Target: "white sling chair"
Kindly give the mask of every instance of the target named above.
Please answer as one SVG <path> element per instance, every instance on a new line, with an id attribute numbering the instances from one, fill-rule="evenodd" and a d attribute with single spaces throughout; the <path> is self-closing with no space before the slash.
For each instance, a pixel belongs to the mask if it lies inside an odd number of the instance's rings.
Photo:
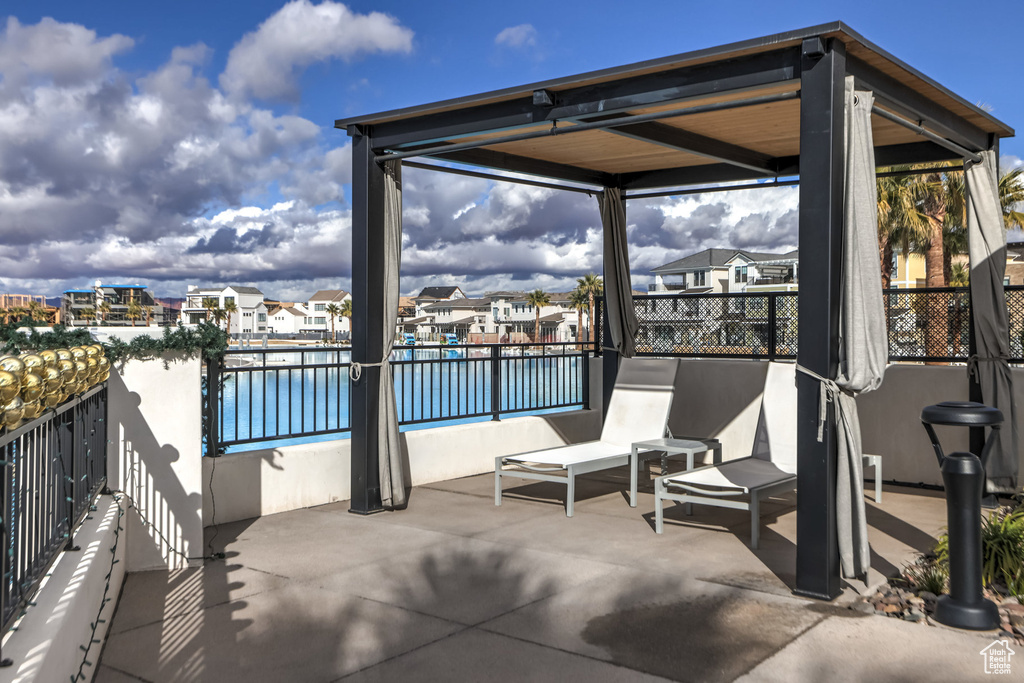
<path id="1" fill-rule="evenodd" d="M 660 438 L 666 435 L 669 414 L 674 394 L 674 384 L 679 361 L 656 359 L 623 359 L 610 400 L 600 440 L 514 455 L 495 457 L 495 505 L 500 506 L 502 501 L 502 475 L 567 484 L 566 515 L 572 518 L 575 490 L 575 476 L 629 464 L 632 443 Z"/>
<path id="2" fill-rule="evenodd" d="M 665 499 L 685 503 L 687 515 L 692 503 L 739 509 L 749 509 L 751 514 L 751 547 L 757 549 L 759 536 L 759 499 L 796 489 L 796 421 L 797 395 L 795 381 L 795 365 L 771 362 L 768 368 L 762 400 L 761 413 L 751 456 L 656 478 L 655 493 L 656 533 L 663 533 L 663 508 Z M 735 499 L 748 494 L 749 501 Z"/>

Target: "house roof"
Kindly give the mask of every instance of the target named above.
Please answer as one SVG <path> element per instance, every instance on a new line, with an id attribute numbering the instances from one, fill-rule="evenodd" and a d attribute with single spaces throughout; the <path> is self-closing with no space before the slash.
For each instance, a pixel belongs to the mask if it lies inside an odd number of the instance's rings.
<path id="1" fill-rule="evenodd" d="M 320 290 L 313 294 L 309 299 L 309 301 L 343 301 L 349 294 L 346 290 L 338 290 Z"/>
<path id="2" fill-rule="evenodd" d="M 735 249 L 725 249 L 711 248 L 695 253 L 653 269 L 650 271 L 657 274 L 672 273 L 691 269 L 708 268 L 724 268 L 729 261 L 738 255 L 744 256 L 753 262 L 771 261 L 791 258 L 795 259 L 799 253 L 795 250 L 783 253 L 775 253 L 757 252 Z"/>
<path id="3" fill-rule="evenodd" d="M 424 306 L 424 310 L 434 310 L 442 308 L 463 309 L 489 308 L 491 303 L 490 299 L 486 298 L 471 299 L 467 298 L 462 299 L 438 301 Z"/>
<path id="4" fill-rule="evenodd" d="M 224 291 L 230 289 L 240 294 L 256 294 L 263 295 L 262 291 L 255 287 L 241 286 L 237 286 L 231 285 L 223 289 L 225 290 L 216 290 L 219 291 Z"/>
<path id="5" fill-rule="evenodd" d="M 424 298 L 447 299 L 453 295 L 457 291 L 461 291 L 458 286 L 431 286 L 429 287 L 425 287 L 416 298 Z"/>
<path id="6" fill-rule="evenodd" d="M 426 316 L 403 321 L 401 324 L 410 326 L 430 322 L 433 318 Z"/>
<path id="7" fill-rule="evenodd" d="M 552 314 L 540 317 L 540 321 L 542 324 L 547 323 L 561 323 L 564 319 L 564 314 L 560 312 L 558 313 Z"/>

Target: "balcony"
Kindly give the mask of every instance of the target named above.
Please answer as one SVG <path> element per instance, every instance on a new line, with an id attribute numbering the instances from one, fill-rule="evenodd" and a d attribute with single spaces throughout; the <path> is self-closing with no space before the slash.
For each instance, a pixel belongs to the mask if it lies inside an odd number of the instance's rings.
<path id="1" fill-rule="evenodd" d="M 649 293 L 662 292 L 686 291 L 686 285 L 681 283 L 652 283 L 647 285 Z"/>
<path id="2" fill-rule="evenodd" d="M 622 497 L 623 471 L 580 481 L 576 518 L 566 519 L 557 501 L 559 490 L 542 483 L 510 488 L 502 508 L 493 505 L 493 478 L 486 474 L 415 487 L 406 511 L 362 517 L 349 514 L 347 501 L 207 528 L 208 549 L 226 555 L 199 568 L 129 574 L 96 681 L 259 680 L 322 682 L 341 680 L 576 680 L 793 681 L 844 678 L 867 680 L 971 680 L 978 672 L 977 651 L 987 643 L 976 637 L 878 617 L 862 618 L 841 604 L 821 606 L 790 595 L 795 554 L 795 514 L 791 497 L 772 500 L 760 551 L 745 546 L 749 525 L 743 512 L 671 512 L 665 535 L 656 537 L 650 526 L 651 495 L 643 494 L 637 512 Z M 884 506 L 868 505 L 878 569 L 892 570 L 932 539 L 944 523 L 944 501 L 937 493 L 886 488 Z M 829 657 L 808 657 L 822 648 Z M 894 642 L 901 656 L 890 656 Z"/>

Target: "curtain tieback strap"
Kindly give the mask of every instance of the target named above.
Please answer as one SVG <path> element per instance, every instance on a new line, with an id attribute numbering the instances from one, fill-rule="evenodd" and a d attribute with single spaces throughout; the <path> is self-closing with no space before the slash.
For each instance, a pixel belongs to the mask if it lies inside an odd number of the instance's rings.
<path id="1" fill-rule="evenodd" d="M 809 369 L 797 363 L 796 368 L 799 372 L 818 380 L 820 388 L 819 399 L 819 412 L 817 438 L 818 443 L 823 442 L 823 432 L 825 423 L 827 419 L 827 407 L 828 403 L 834 402 L 841 390 L 834 380 L 828 379 Z"/>
<path id="2" fill-rule="evenodd" d="M 982 357 L 975 354 L 968 357 L 967 365 L 969 376 L 976 377 L 978 376 L 978 362 L 1008 362 L 1008 356 L 1003 355 L 987 357 Z"/>
<path id="3" fill-rule="evenodd" d="M 361 363 L 353 361 L 350 363 L 349 374 L 351 381 L 356 382 L 360 379 L 363 367 L 382 367 L 389 361 L 385 360 L 385 361 L 374 363 Z"/>

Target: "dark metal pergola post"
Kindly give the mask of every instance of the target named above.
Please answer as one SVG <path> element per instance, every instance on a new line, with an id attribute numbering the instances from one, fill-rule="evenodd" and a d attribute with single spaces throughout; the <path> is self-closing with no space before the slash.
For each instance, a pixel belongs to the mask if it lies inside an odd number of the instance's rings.
<path id="1" fill-rule="evenodd" d="M 839 42 L 812 38 L 804 41 L 801 79 L 799 232 L 800 262 L 798 364 L 824 377 L 835 378 L 838 367 L 839 323 L 843 225 L 844 123 L 844 81 L 846 70 L 845 47 Z M 816 379 L 798 371 L 797 545 L 796 594 L 828 600 L 840 594 L 835 495 L 837 450 L 832 407 L 821 443 L 817 441 L 820 385 Z"/>
<path id="2" fill-rule="evenodd" d="M 352 288 L 353 302 L 351 359 L 353 363 L 372 363 L 378 360 L 379 350 L 370 355 L 370 349 L 380 350 L 383 343 L 384 244 L 384 173 L 372 149 L 372 138 L 358 127 L 352 125 L 349 129 L 353 147 L 352 190 Z M 378 395 L 380 366 L 369 365 L 362 368 L 360 380 L 351 383 L 351 494 L 350 513 L 368 514 L 382 509 L 379 483 L 378 412 Z"/>

